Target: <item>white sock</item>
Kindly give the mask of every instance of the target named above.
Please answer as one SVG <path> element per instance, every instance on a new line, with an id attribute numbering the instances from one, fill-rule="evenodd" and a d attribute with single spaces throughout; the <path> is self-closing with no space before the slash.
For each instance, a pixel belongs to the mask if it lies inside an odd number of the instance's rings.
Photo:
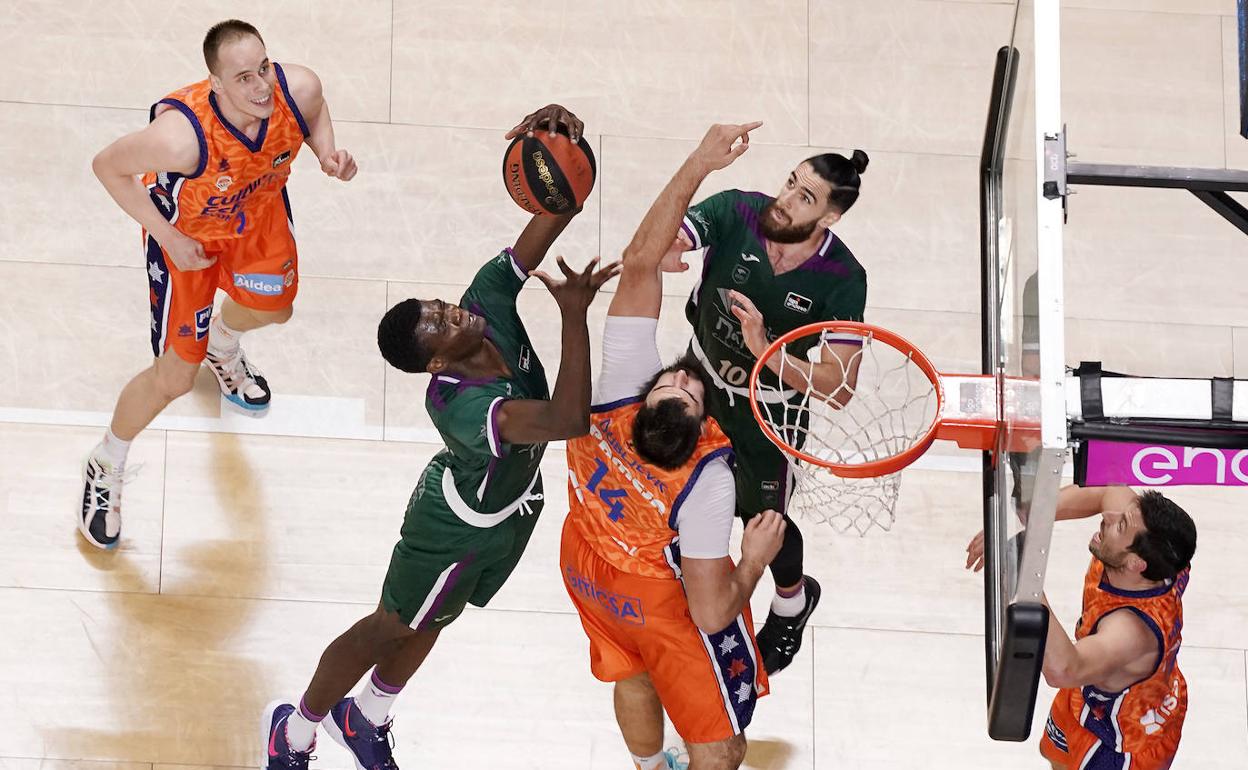
<path id="1" fill-rule="evenodd" d="M 641 757 L 634 754 L 630 754 L 634 762 L 639 770 L 664 770 L 668 767 L 664 751 L 660 752 L 649 757 Z"/>
<path id="2" fill-rule="evenodd" d="M 114 470 L 120 470 L 124 468 L 131 442 L 119 439 L 109 427 L 99 447 L 101 456 L 112 465 Z"/>
<path id="3" fill-rule="evenodd" d="M 293 750 L 303 752 L 309 750 L 314 743 L 315 734 L 321 718 L 314 721 L 306 715 L 312 713 L 301 703 L 289 717 L 286 724 L 286 736 L 289 744 Z"/>
<path id="4" fill-rule="evenodd" d="M 210 324 L 208 347 L 215 353 L 233 353 L 240 344 L 243 332 L 230 329 L 224 322 L 222 314 L 218 313 L 212 320 Z"/>
<path id="5" fill-rule="evenodd" d="M 379 679 L 375 670 L 354 697 L 357 707 L 369 722 L 376 726 L 384 724 L 397 695 L 402 688 L 388 685 Z"/>
<path id="6" fill-rule="evenodd" d="M 800 614 L 805 607 L 806 601 L 804 582 L 797 593 L 790 597 L 783 597 L 778 594 L 774 595 L 771 605 L 771 610 L 779 615 L 787 617 L 794 617 Z"/>

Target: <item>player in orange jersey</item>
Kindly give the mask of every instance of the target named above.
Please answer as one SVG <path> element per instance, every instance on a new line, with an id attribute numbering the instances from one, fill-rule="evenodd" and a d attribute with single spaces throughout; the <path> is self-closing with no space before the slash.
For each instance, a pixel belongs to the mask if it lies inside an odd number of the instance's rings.
<path id="1" fill-rule="evenodd" d="M 705 389 L 699 365 L 687 357 L 664 369 L 655 342 L 663 289 L 659 266 L 695 190 L 710 171 L 725 167 L 748 148 L 748 132 L 759 124 L 714 126 L 655 201 L 624 254 L 623 275 L 608 312 L 603 344 L 603 362 L 590 416 L 590 435 L 568 441 L 570 513 L 564 524 L 560 563 L 564 582 L 590 639 L 591 670 L 598 680 L 614 682 L 615 712 L 626 744 L 639 770 L 676 767 L 675 756 L 662 750 L 664 708 L 687 744 L 692 770 L 729 770 L 739 767 L 745 752 L 744 730 L 751 721 L 756 698 L 767 693 L 767 681 L 755 640 L 747 600 L 781 545 L 785 520 L 774 511 L 766 511 L 746 525 L 741 563 L 735 567 L 728 553 L 735 508 L 730 442 L 704 408 Z"/>
<path id="2" fill-rule="evenodd" d="M 79 530 L 93 546 L 112 549 L 119 542 L 123 477 L 129 444 L 170 402 L 191 390 L 200 362 L 207 362 L 228 401 L 255 414 L 267 409 L 272 394 L 264 377 L 246 358 L 239 344 L 243 332 L 289 320 L 298 286 L 298 264 L 286 180 L 304 142 L 315 152 L 323 173 L 348 182 L 358 169 L 349 151 L 336 148 L 333 128 L 318 76 L 303 66 L 270 62 L 260 33 L 248 23 L 229 19 L 210 28 L 202 44 L 209 77 L 172 93 L 152 106 L 148 127 L 114 141 L 94 158 L 93 170 L 117 204 L 143 227 L 145 265 L 150 289 L 153 365 L 133 378 L 122 391 L 106 436 L 85 461 Z M 214 296 L 218 288 L 228 293 L 219 313 L 213 317 Z"/>
<path id="3" fill-rule="evenodd" d="M 1154 490 L 1138 494 L 1126 487 L 1064 488 L 1058 497 L 1057 520 L 1102 516 L 1100 526 L 1088 545 L 1093 557 L 1084 581 L 1082 610 L 1073 643 L 1059 622 L 1050 617 L 1043 664 L 1046 681 L 1058 690 L 1039 747 L 1055 770 L 1164 770 L 1171 766 L 1178 747 L 1187 704 L 1186 683 L 1177 665 L 1183 623 L 1182 602 L 1198 537 L 1193 520 L 1182 508 Z M 968 545 L 967 567 L 983 568 L 983 533 Z"/>

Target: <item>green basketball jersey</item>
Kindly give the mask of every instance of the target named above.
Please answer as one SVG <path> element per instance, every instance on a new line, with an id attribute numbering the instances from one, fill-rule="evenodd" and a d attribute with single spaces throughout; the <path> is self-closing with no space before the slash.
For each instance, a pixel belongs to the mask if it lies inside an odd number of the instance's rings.
<path id="1" fill-rule="evenodd" d="M 768 338 L 773 340 L 787 331 L 817 321 L 836 320 L 863 321 L 867 286 L 866 273 L 845 244 L 829 230 L 817 250 L 801 265 L 778 276 L 773 273 L 760 228 L 760 214 L 774 199 L 761 193 L 730 190 L 713 195 L 689 209 L 681 228 L 696 248 L 706 248 L 701 279 L 686 305 L 686 316 L 693 327 L 695 340 L 704 354 L 704 362 L 726 385 L 745 389 L 755 360 L 743 341 L 740 323 L 731 312 L 727 292 L 734 288 L 752 300 L 763 316 Z M 805 346 L 790 346 L 790 353 L 803 354 L 816 340 L 810 337 Z M 773 385 L 776 380 L 769 370 L 764 375 Z"/>
<path id="2" fill-rule="evenodd" d="M 512 372 L 507 376 L 490 379 L 471 379 L 447 370 L 433 376 L 427 391 L 426 408 L 447 447 L 433 458 L 422 477 L 422 488 L 426 482 L 438 482 L 449 469 L 459 498 L 475 511 L 489 514 L 508 506 L 529 492 L 541 493 L 539 466 L 547 444 L 508 445 L 498 433 L 498 410 L 506 399 L 550 399 L 545 373 L 516 309 L 516 298 L 527 277 L 507 248 L 480 269 L 460 301 L 460 306 L 486 319 L 486 337 L 498 348 Z"/>

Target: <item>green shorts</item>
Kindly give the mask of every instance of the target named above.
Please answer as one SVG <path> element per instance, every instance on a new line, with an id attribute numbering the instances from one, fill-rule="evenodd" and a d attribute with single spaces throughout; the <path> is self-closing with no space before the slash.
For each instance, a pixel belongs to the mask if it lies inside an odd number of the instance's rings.
<path id="1" fill-rule="evenodd" d="M 542 500 L 534 500 L 524 509 L 513 514 L 494 526 L 485 528 L 466 523 L 456 516 L 440 491 L 441 470 L 430 469 L 409 500 L 400 540 L 395 546 L 383 586 L 381 600 L 385 610 L 397 613 L 402 621 L 417 630 L 442 629 L 460 615 L 467 603 L 483 608 L 503 585 L 516 567 L 527 545 L 543 505 Z M 538 477 L 532 490 L 539 495 L 543 489 Z"/>
<path id="2" fill-rule="evenodd" d="M 763 433 L 751 410 L 748 396 L 736 395 L 730 405 L 729 394 L 708 383 L 706 390 L 706 403 L 709 414 L 714 417 L 731 441 L 735 459 L 734 463 L 737 515 L 746 521 L 764 510 L 771 509 L 785 514 L 792 494 L 793 480 L 786 454 L 772 443 Z"/>

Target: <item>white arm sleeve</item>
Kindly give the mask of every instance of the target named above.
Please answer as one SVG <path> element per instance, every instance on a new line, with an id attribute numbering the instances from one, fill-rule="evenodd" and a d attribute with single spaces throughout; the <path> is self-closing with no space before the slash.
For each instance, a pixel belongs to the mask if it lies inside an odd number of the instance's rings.
<path id="1" fill-rule="evenodd" d="M 680 552 L 682 557 L 705 559 L 718 559 L 729 555 L 729 542 L 735 516 L 735 481 L 731 468 L 723 458 L 718 458 L 704 467 L 677 513 L 677 529 L 680 539 Z"/>
<path id="2" fill-rule="evenodd" d="M 602 363 L 592 403 L 598 405 L 638 396 L 641 389 L 662 367 L 656 340 L 658 319 L 645 317 L 612 316 L 608 315 L 605 324 L 602 353 Z"/>

